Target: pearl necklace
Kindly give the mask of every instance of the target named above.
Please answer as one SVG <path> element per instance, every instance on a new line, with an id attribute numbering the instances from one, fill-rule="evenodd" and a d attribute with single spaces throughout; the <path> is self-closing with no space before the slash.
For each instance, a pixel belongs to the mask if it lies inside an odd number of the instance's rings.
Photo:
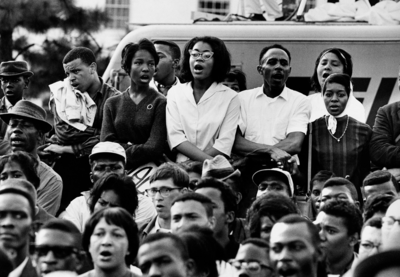
<path id="1" fill-rule="evenodd" d="M 341 136 L 339 138 L 335 137 L 329 129 L 328 130 L 329 134 L 339 143 L 341 139 L 342 139 L 346 132 L 348 127 L 349 121 L 349 116 L 347 116 L 347 121 L 345 129 Z M 326 116 L 325 119 L 326 125 L 328 128 L 328 121 Z"/>

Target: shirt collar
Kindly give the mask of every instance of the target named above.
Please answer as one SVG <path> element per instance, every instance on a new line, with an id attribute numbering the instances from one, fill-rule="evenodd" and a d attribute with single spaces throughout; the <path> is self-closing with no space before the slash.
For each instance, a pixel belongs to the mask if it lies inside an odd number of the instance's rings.
<path id="1" fill-rule="evenodd" d="M 154 234 L 155 233 L 160 232 L 170 233 L 172 231 L 169 229 L 161 228 L 158 222 L 158 218 L 159 218 L 158 216 L 155 222 L 155 225 L 153 229 Z"/>
<path id="2" fill-rule="evenodd" d="M 7 98 L 6 96 L 5 98 L 5 106 L 8 112 L 10 112 L 14 105 L 11 104 Z"/>
<path id="3" fill-rule="evenodd" d="M 287 101 L 288 99 L 288 90 L 286 86 L 285 86 L 281 93 L 281 94 L 274 98 L 280 98 L 278 97 L 282 98 Z M 256 99 L 257 98 L 263 95 L 269 98 L 271 97 L 266 96 L 264 93 L 263 88 L 264 90 L 264 85 L 262 85 L 259 89 L 256 95 Z M 273 99 L 272 97 L 271 99 Z"/>
<path id="4" fill-rule="evenodd" d="M 17 267 L 11 272 L 9 273 L 9 277 L 20 277 L 28 261 L 28 257 L 26 257 L 24 261 Z"/>

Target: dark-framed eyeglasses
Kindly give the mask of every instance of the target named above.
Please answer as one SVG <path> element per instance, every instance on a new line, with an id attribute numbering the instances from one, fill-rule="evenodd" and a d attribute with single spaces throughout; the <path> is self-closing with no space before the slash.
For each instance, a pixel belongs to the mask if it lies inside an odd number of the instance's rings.
<path id="1" fill-rule="evenodd" d="M 234 260 L 229 260 L 229 264 L 231 264 L 236 270 L 240 270 L 243 268 L 247 270 L 252 273 L 258 273 L 263 269 L 267 269 L 271 271 L 273 270 L 272 268 L 257 261 L 252 261 Z"/>
<path id="2" fill-rule="evenodd" d="M 4 84 L 5 83 L 15 83 L 13 84 L 20 82 L 20 78 L 18 77 L 1 77 L 0 80 L 0 82 Z"/>
<path id="3" fill-rule="evenodd" d="M 200 57 L 205 61 L 206 61 L 212 58 L 214 54 L 213 52 L 208 51 L 204 52 L 200 52 L 196 50 L 190 49 L 189 50 L 189 54 L 195 59 L 196 59 Z"/>
<path id="4" fill-rule="evenodd" d="M 161 193 L 159 194 L 163 197 L 168 197 L 174 189 L 175 190 L 181 190 L 181 188 L 176 188 L 162 187 L 158 189 L 154 188 L 147 189 L 145 190 L 149 197 L 155 197 L 157 193 Z"/>
<path id="5" fill-rule="evenodd" d="M 47 255 L 49 251 L 53 251 L 52 252 L 55 258 L 60 259 L 64 259 L 73 254 L 78 254 L 79 252 L 80 251 L 76 248 L 71 246 L 60 246 L 40 245 L 35 245 L 34 248 L 34 252 L 38 257 L 42 257 Z"/>
<path id="6" fill-rule="evenodd" d="M 392 227 L 396 222 L 399 224 L 400 224 L 400 219 L 396 219 L 392 217 L 389 216 L 389 217 L 386 216 L 382 218 L 382 224 L 388 226 Z"/>

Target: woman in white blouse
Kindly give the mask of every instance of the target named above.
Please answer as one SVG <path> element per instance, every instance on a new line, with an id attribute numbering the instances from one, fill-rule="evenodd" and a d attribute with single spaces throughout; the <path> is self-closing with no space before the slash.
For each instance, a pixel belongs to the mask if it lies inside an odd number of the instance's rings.
<path id="1" fill-rule="evenodd" d="M 222 83 L 231 66 L 230 55 L 223 41 L 215 37 L 195 37 L 186 44 L 183 55 L 182 68 L 182 78 L 186 83 L 177 85 L 170 89 L 168 95 L 166 117 L 169 146 L 178 152 L 177 162 L 182 162 L 186 160 L 203 161 L 220 154 L 230 156 L 238 123 L 240 111 L 240 104 L 237 93 L 224 85 Z"/>

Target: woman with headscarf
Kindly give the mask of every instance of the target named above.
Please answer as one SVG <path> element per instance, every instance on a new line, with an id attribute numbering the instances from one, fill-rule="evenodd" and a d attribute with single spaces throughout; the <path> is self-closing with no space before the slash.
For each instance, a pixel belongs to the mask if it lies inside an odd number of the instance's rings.
<path id="1" fill-rule="evenodd" d="M 324 82 L 328 76 L 334 73 L 340 73 L 347 74 L 351 79 L 353 71 L 353 65 L 351 55 L 342 49 L 338 48 L 330 48 L 321 52 L 316 61 L 313 75 L 311 78 L 311 82 L 315 93 L 308 96 L 312 106 L 310 122 L 314 121 L 327 113 L 321 92 Z M 364 105 L 354 97 L 353 89 L 351 85 L 347 105 L 345 111 L 348 115 L 361 122 L 364 123 L 366 122 Z"/>
<path id="2" fill-rule="evenodd" d="M 328 76 L 325 81 L 322 88 L 322 96 L 327 112 L 328 113 L 311 123 L 309 128 L 311 139 L 312 151 L 312 168 L 312 176 L 321 170 L 328 170 L 333 172 L 336 176 L 348 178 L 359 189 L 362 184 L 362 180 L 367 176 L 370 170 L 370 163 L 368 146 L 372 132 L 371 128 L 367 125 L 358 121 L 348 114 L 346 108 L 350 99 L 351 89 L 351 81 L 348 75 L 339 73 L 335 73 Z"/>

